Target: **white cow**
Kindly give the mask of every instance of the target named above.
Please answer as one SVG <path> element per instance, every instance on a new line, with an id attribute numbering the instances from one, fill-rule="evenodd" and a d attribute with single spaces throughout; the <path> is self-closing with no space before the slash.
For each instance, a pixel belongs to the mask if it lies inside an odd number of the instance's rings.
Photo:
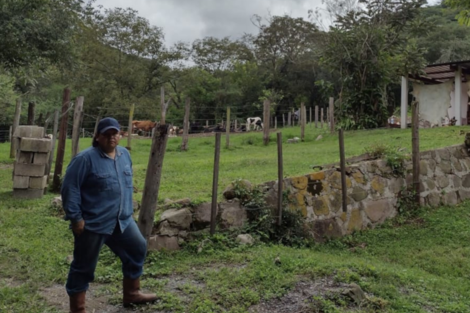
<path id="1" fill-rule="evenodd" d="M 178 126 L 171 126 L 169 129 L 169 137 L 177 137 L 178 132 L 179 128 Z"/>
<path id="2" fill-rule="evenodd" d="M 263 125 L 262 121 L 260 117 L 249 117 L 248 119 L 247 117 L 246 130 L 249 131 L 251 130 L 251 125 L 254 125 L 253 130 L 259 130 L 263 129 Z"/>

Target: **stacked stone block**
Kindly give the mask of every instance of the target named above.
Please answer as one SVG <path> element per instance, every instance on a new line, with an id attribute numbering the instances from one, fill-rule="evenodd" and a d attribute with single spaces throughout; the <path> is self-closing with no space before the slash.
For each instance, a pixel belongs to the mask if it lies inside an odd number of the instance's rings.
<path id="1" fill-rule="evenodd" d="M 23 199 L 36 199 L 42 197 L 47 186 L 47 180 L 46 169 L 52 145 L 52 140 L 44 137 L 44 128 L 35 126 L 19 126 L 15 131 L 13 140 L 16 140 L 18 149 L 16 155 L 16 160 L 14 165 L 13 178 L 13 197 Z"/>

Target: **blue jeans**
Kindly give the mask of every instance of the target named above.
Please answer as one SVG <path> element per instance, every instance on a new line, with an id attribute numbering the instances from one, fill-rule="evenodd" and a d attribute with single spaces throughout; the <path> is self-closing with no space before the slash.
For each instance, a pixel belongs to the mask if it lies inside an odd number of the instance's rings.
<path id="1" fill-rule="evenodd" d="M 137 279 L 142 275 L 143 269 L 143 265 L 147 249 L 147 243 L 133 220 L 122 234 L 118 223 L 111 235 L 98 234 L 86 230 L 78 236 L 74 234 L 74 250 L 73 254 L 74 258 L 71 264 L 66 285 L 66 289 L 69 296 L 87 290 L 90 282 L 94 280 L 94 274 L 98 260 L 99 254 L 104 243 L 121 259 L 122 265 L 122 270 L 124 278 Z"/>

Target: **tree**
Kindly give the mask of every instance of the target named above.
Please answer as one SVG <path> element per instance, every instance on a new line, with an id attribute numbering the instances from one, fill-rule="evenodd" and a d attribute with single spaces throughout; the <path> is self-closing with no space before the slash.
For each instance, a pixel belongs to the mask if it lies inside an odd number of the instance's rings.
<path id="1" fill-rule="evenodd" d="M 421 14 L 429 26 L 427 33 L 418 37 L 418 45 L 426 50 L 424 57 L 428 64 L 449 62 L 450 61 L 465 60 L 470 58 L 470 28 L 459 24 L 455 18 L 458 13 L 457 9 L 449 9 L 442 5 L 426 7 L 421 9 Z"/>
<path id="2" fill-rule="evenodd" d="M 313 103 L 313 96 L 315 88 L 314 84 L 315 78 L 315 69 L 318 62 L 317 52 L 323 35 L 318 29 L 316 25 L 301 18 L 293 18 L 289 16 L 273 16 L 265 24 L 260 16 L 255 15 L 253 19 L 254 24 L 260 29 L 258 35 L 252 38 L 255 51 L 255 55 L 260 67 L 264 70 L 266 77 L 266 84 L 265 89 L 275 94 L 284 95 L 277 108 L 277 115 L 284 113 L 300 103 L 296 103 L 296 99 L 305 98 L 309 99 L 309 103 Z"/>
<path id="3" fill-rule="evenodd" d="M 102 13 L 97 11 L 86 19 L 80 33 L 79 38 L 82 45 L 81 57 L 82 63 L 79 79 L 75 83 L 79 89 L 86 90 L 90 96 L 88 101 L 107 109 L 110 114 L 126 116 L 132 103 L 136 103 L 137 107 L 136 112 L 146 111 L 141 116 L 149 118 L 147 112 L 153 112 L 152 117 L 156 119 L 156 95 L 152 94 L 161 84 L 160 77 L 166 61 L 167 56 L 163 48 L 163 34 L 160 28 L 150 25 L 149 21 L 137 15 L 137 10 L 116 8 L 114 9 L 105 9 Z M 153 101 L 149 101 L 149 97 L 153 97 Z M 148 107 L 153 105 L 153 110 Z M 136 114 L 136 118 L 140 115 Z"/>
<path id="4" fill-rule="evenodd" d="M 330 28 L 324 48 L 323 55 L 324 65 L 335 72 L 340 92 L 335 111 L 339 120 L 339 126 L 345 128 L 371 128 L 382 126 L 386 121 L 389 111 L 395 107 L 394 99 L 391 93 L 391 89 L 401 75 L 415 74 L 420 72 L 425 65 L 422 49 L 418 48 L 415 38 L 417 33 L 417 18 L 424 1 L 420 0 L 409 1 L 405 0 L 378 0 L 372 2 L 368 2 L 366 6 L 356 11 L 352 11 L 344 16 L 339 16 L 334 26 Z"/>
<path id="5" fill-rule="evenodd" d="M 46 61 L 54 63 L 64 62 L 72 60 L 73 48 L 71 42 L 80 16 L 85 10 L 80 0 L 2 0 L 0 7 L 0 39 L 0 63 L 4 68 L 11 69 Z"/>
<path id="6" fill-rule="evenodd" d="M 212 72 L 229 69 L 231 68 L 235 61 L 239 61 L 245 59 L 251 59 L 252 57 L 249 50 L 242 41 L 231 41 L 229 37 L 219 39 L 212 37 L 207 37 L 201 40 L 194 40 L 192 47 L 192 58 L 195 64 L 205 70 Z"/>
<path id="7" fill-rule="evenodd" d="M 457 17 L 459 23 L 463 25 L 470 26 L 470 0 L 444 0 L 445 4 L 449 5 L 451 8 L 459 10 Z"/>

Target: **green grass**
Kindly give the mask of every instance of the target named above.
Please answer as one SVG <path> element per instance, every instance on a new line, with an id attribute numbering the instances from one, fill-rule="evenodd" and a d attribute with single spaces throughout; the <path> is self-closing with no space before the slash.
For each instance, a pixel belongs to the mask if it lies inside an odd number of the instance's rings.
<path id="1" fill-rule="evenodd" d="M 149 313 L 158 310 L 173 312 L 246 312 L 250 306 L 286 295 L 298 281 L 313 283 L 328 278 L 338 283 L 358 283 L 371 299 L 369 306 L 352 308 L 343 300 L 328 294 L 313 298 L 311 312 L 372 312 L 470 312 L 470 202 L 458 206 L 433 209 L 422 209 L 416 219 L 399 227 L 390 222 L 377 229 L 360 232 L 325 244 L 299 248 L 261 244 L 251 247 L 232 247 L 226 234 L 216 234 L 212 245 L 197 253 L 188 248 L 176 253 L 151 252 L 146 261 L 143 282 L 145 288 L 159 292 L 163 301 L 142 310 Z M 14 200 L 11 196 L 11 163 L 8 144 L 0 144 L 0 312 L 57 312 L 39 293 L 40 288 L 58 283 L 64 284 L 68 268 L 66 258 L 72 252 L 72 238 L 67 222 L 63 221 L 49 205 L 55 194 L 49 194 L 38 200 Z M 176 198 L 209 199 L 211 190 L 214 137 L 191 139 L 188 152 L 178 152 L 179 138 L 171 139 L 165 159 L 160 198 Z M 256 183 L 277 179 L 276 148 L 274 141 L 267 147 L 262 146 L 261 133 L 232 136 L 230 149 L 222 148 L 220 179 L 220 188 L 237 178 L 246 178 Z M 306 142 L 284 146 L 284 165 L 286 176 L 307 174 L 311 165 L 334 162 L 339 159 L 337 137 L 324 133 L 321 141 L 314 141 L 320 131 L 307 128 Z M 363 153 L 365 148 L 378 143 L 409 148 L 411 140 L 410 130 L 392 130 L 347 132 L 345 138 L 347 157 Z M 120 278 L 120 263 L 109 250 L 103 249 L 96 273 L 96 281 L 103 284 L 106 292 L 113 292 L 109 302 L 119 303 Z M 469 131 L 468 127 L 419 130 L 421 150 L 441 147 L 462 143 L 465 137 L 459 134 L 460 130 Z M 132 154 L 136 176 L 136 185 L 142 189 L 150 144 L 150 140 L 133 140 Z M 170 286 L 176 276 L 187 280 L 176 292 Z M 284 140 L 297 134 L 291 129 L 283 132 Z M 16 284 L 8 285 L 6 278 L 13 280 Z M 280 265 L 273 262 L 276 257 L 281 259 Z M 88 139 L 82 143 L 82 148 L 87 146 Z M 68 141 L 67 152 L 71 149 Z"/>
<path id="2" fill-rule="evenodd" d="M 211 201 L 215 137 L 190 138 L 188 151 L 180 152 L 181 138 L 169 138 L 163 166 L 162 177 L 159 193 L 159 200 L 189 197 L 194 201 Z M 219 197 L 225 187 L 237 178 L 245 178 L 256 184 L 278 179 L 276 133 L 271 133 L 269 146 L 263 146 L 262 133 L 254 133 L 233 135 L 230 139 L 230 148 L 225 148 L 225 134 L 222 135 L 221 146 L 219 181 Z M 283 145 L 283 160 L 284 176 L 304 175 L 312 172 L 312 165 L 326 164 L 339 161 L 338 134 L 331 135 L 328 131 L 307 126 L 304 142 Z M 347 158 L 365 153 L 365 149 L 376 144 L 385 144 L 395 147 L 401 147 L 411 151 L 411 130 L 390 129 L 345 132 L 345 153 Z M 465 135 L 460 135 L 461 131 L 470 131 L 470 126 L 420 129 L 420 151 L 463 143 Z M 151 139 L 133 139 L 131 153 L 134 166 L 134 183 L 140 192 L 135 195 L 136 200 L 141 201 L 151 144 Z M 9 143 L 2 143 L 0 147 L 0 163 L 12 163 L 9 159 Z M 296 136 L 300 137 L 299 127 L 283 129 L 283 141 Z M 66 144 L 63 173 L 65 173 L 66 166 L 70 161 L 71 143 L 69 139 Z M 91 138 L 81 139 L 80 146 L 82 150 L 91 145 Z M 127 146 L 127 137 L 121 140 L 121 146 Z M 315 141 L 320 134 L 324 139 Z M 7 186 L 6 191 L 12 190 Z"/>

